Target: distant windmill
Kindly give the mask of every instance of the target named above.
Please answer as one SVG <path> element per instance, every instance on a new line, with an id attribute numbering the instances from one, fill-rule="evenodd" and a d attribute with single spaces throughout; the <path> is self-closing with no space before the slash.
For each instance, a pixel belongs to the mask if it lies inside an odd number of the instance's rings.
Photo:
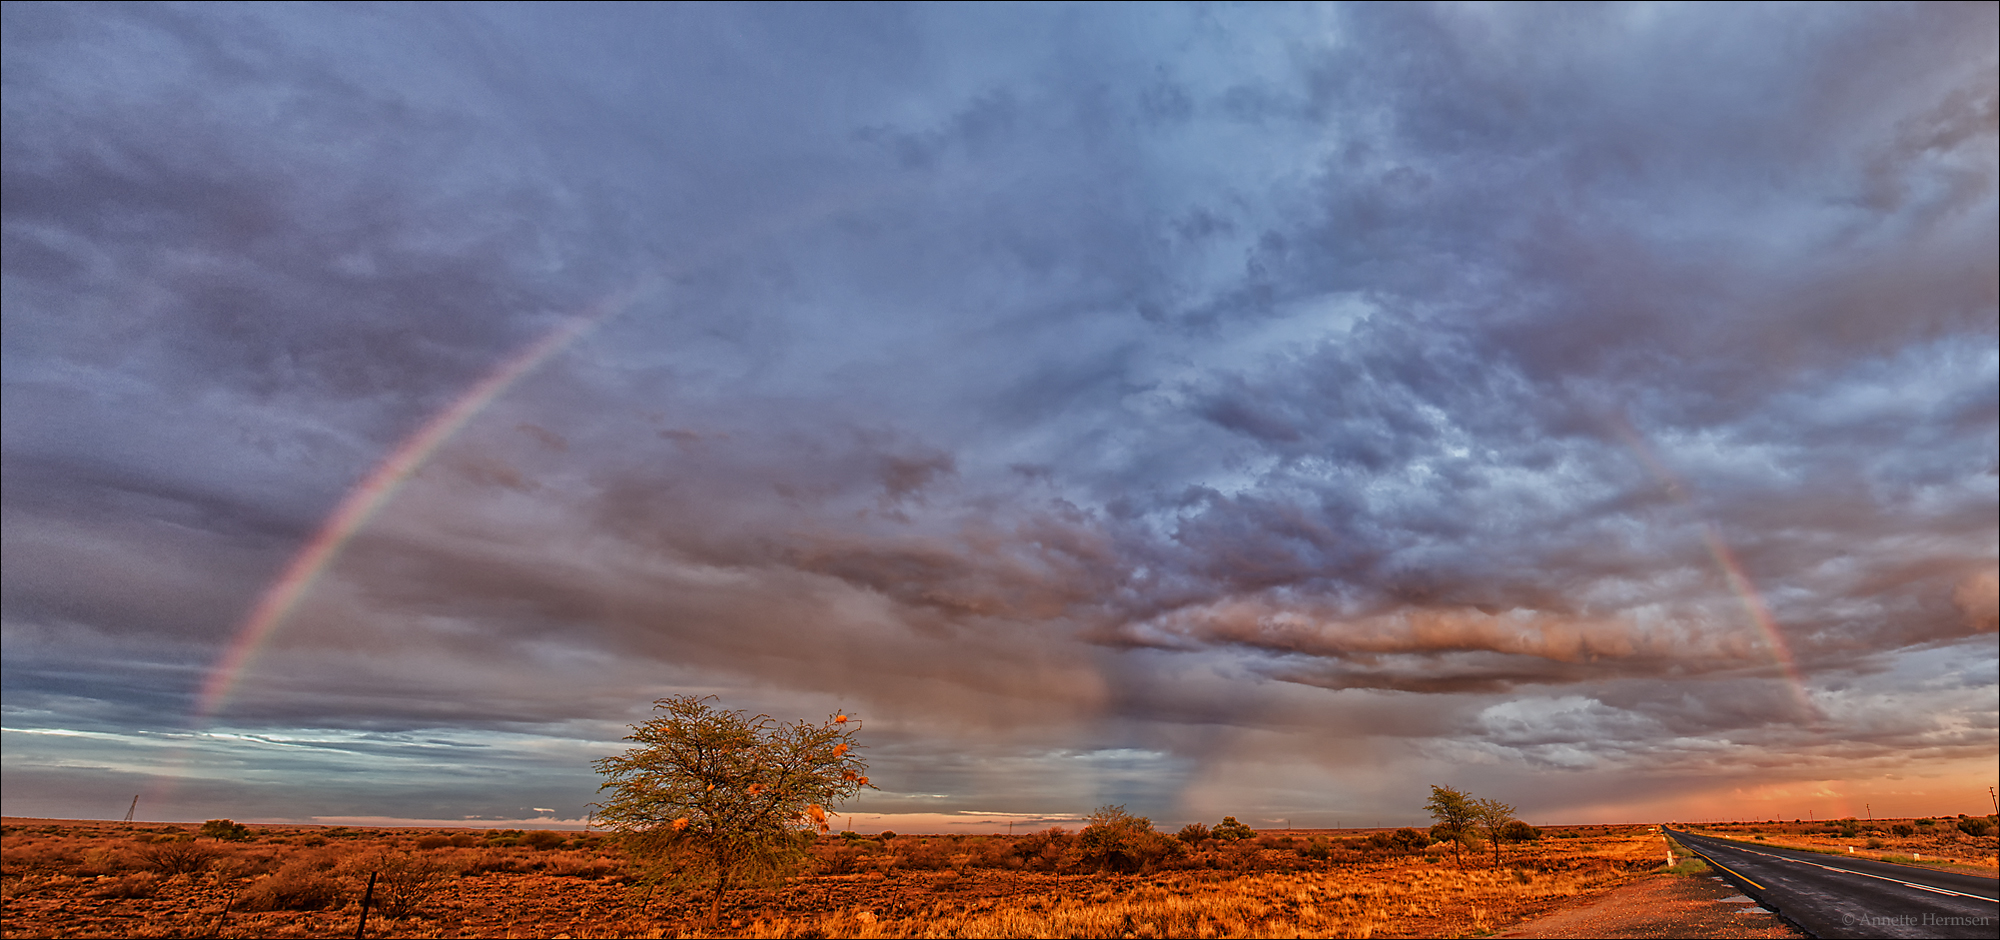
<path id="1" fill-rule="evenodd" d="M 123 823 L 128 824 L 133 822 L 139 795 L 135 795 L 123 819 Z"/>

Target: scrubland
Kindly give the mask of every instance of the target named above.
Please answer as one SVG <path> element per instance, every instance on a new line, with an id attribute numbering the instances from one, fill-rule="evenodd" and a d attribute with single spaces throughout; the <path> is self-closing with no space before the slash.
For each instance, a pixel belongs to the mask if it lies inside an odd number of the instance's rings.
<path id="1" fill-rule="evenodd" d="M 377 878 L 366 934 L 385 937 L 695 937 L 700 936 L 855 937 L 1334 937 L 1479 935 L 1588 899 L 1661 865 L 1661 836 L 1642 827 L 1576 827 L 1508 848 L 1497 867 L 1490 852 L 1467 853 L 1462 869 L 1442 845 L 1419 850 L 1381 832 L 1268 833 L 1230 844 L 1209 840 L 1134 871 L 1078 871 L 1064 832 L 985 836 L 822 837 L 813 844 L 811 870 L 779 888 L 731 891 L 719 930 L 708 930 L 702 900 L 634 889 L 616 839 L 598 834 L 255 826 L 239 842 L 194 838 L 200 826 L 9 820 L 0 839 L 1 926 L 6 936 L 279 937 L 354 936 L 367 877 Z"/>
<path id="2" fill-rule="evenodd" d="M 1859 820 L 1851 818 L 1808 822 L 1777 820 L 1684 825 L 1693 832 L 1742 841 L 1837 853 L 1900 863 L 1937 864 L 1986 869 L 1989 873 L 2000 867 L 2000 824 L 1991 817 L 1942 816 Z"/>

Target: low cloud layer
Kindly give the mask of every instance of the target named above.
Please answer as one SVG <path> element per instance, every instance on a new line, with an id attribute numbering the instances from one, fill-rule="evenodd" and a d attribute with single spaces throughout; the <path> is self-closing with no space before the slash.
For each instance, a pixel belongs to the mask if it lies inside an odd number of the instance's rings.
<path id="1" fill-rule="evenodd" d="M 656 696 L 692 691 L 772 714 L 862 713 L 881 791 L 855 807 L 885 819 L 1056 818 L 1115 801 L 1156 817 L 1413 822 L 1423 782 L 1450 782 L 1568 820 L 1645 813 L 1841 814 L 1864 796 L 1897 812 L 1969 811 L 1994 757 L 2000 354 L 1996 354 L 1996 63 L 1991 6 L 1669 9 L 1633 7 L 937 8 L 138 7 L 28 5 L 5 9 L 4 348 L 6 813 L 105 816 L 143 789 L 170 814 L 245 817 L 574 818 L 586 813 L 599 757 Z M 264 594 L 357 484 L 484 380 L 580 317 L 593 325 L 478 408 L 342 549 L 210 717 L 194 697 Z"/>

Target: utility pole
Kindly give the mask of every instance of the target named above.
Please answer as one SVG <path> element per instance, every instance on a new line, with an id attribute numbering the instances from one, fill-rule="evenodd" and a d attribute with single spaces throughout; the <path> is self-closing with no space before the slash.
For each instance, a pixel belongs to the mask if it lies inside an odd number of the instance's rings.
<path id="1" fill-rule="evenodd" d="M 1989 785 L 1989 797 L 1993 800 L 1995 808 L 1996 815 L 2000 815 L 2000 794 L 1996 794 L 1996 788 Z"/>

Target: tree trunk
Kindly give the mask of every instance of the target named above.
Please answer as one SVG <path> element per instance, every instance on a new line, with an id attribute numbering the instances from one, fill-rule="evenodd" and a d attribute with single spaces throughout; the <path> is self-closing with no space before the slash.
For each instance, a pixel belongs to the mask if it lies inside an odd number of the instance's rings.
<path id="1" fill-rule="evenodd" d="M 718 873 L 716 887 L 712 901 L 710 921 L 709 925 L 711 930 L 719 930 L 719 921 L 724 893 L 727 888 L 728 875 L 725 871 Z"/>

